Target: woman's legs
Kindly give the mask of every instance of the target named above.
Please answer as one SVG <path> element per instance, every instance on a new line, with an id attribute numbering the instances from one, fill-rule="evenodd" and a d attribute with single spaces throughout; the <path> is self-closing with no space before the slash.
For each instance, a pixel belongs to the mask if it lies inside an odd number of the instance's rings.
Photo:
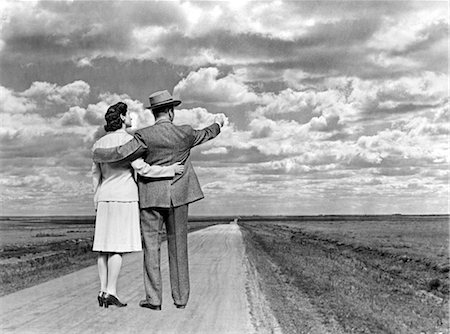
<path id="1" fill-rule="evenodd" d="M 122 253 L 108 253 L 100 252 L 98 256 L 97 262 L 100 281 L 100 290 L 107 293 L 117 296 L 117 283 L 122 263 Z"/>
<path id="2" fill-rule="evenodd" d="M 122 263 L 122 254 L 118 253 L 110 253 L 108 257 L 107 264 L 107 279 L 106 292 L 115 296 L 117 296 L 117 282 L 121 267 Z"/>
<path id="3" fill-rule="evenodd" d="M 108 255 L 107 253 L 99 252 L 98 257 L 97 263 L 98 265 L 98 269 L 100 281 L 100 291 L 105 292 L 106 292 L 107 288 L 108 274 L 108 266 L 107 268 Z"/>

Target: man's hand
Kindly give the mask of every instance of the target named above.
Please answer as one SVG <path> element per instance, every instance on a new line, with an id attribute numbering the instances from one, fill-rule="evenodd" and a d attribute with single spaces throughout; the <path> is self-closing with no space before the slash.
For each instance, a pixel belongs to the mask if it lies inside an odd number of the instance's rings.
<path id="1" fill-rule="evenodd" d="M 225 119 L 225 116 L 222 114 L 217 114 L 214 119 L 214 122 L 219 124 L 221 128 L 222 127 L 224 126 Z"/>
<path id="2" fill-rule="evenodd" d="M 173 167 L 175 172 L 175 174 L 183 174 L 185 168 L 184 165 L 183 165 L 179 162 L 175 163 L 170 166 Z"/>

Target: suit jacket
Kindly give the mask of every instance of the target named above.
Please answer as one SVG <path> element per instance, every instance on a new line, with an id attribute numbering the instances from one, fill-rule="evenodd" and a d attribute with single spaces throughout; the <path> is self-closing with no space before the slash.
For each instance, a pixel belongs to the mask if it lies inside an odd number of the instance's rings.
<path id="1" fill-rule="evenodd" d="M 220 132 L 220 126 L 215 123 L 201 130 L 195 130 L 189 125 L 176 126 L 169 120 L 164 119 L 158 121 L 153 125 L 137 131 L 133 140 L 124 145 L 111 149 L 95 149 L 93 158 L 95 162 L 116 162 L 124 159 L 133 160 L 141 155 L 148 164 L 165 166 L 181 161 L 185 166 L 184 174 L 176 175 L 173 179 L 169 178 L 149 179 L 138 176 L 139 198 L 141 208 L 155 207 L 168 208 L 172 206 L 176 207 L 194 202 L 204 197 L 196 174 L 190 160 L 190 149 L 217 136 Z"/>

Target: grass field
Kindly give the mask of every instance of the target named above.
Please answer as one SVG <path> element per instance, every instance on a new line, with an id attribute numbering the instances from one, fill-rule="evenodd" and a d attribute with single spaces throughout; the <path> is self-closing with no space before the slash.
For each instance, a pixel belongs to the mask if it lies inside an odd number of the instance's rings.
<path id="1" fill-rule="evenodd" d="M 24 288 L 29 287 L 78 270 L 88 266 L 96 264 L 97 253 L 91 251 L 94 232 L 95 217 L 3 217 L 0 221 L 0 296 L 5 295 Z M 210 218 L 192 217 L 189 221 L 189 232 L 220 223 L 228 223 L 231 218 L 222 217 L 218 218 Z"/>
<path id="2" fill-rule="evenodd" d="M 306 217 L 275 219 L 270 217 L 257 219 L 245 217 L 240 220 L 249 258 L 258 271 L 261 286 L 284 333 L 448 333 L 449 267 L 449 216 L 348 216 L 330 216 L 326 217 Z"/>

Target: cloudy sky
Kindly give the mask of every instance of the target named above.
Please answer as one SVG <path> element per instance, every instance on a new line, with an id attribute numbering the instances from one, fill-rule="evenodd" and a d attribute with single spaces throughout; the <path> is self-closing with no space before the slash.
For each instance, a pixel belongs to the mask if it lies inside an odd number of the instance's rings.
<path id="1" fill-rule="evenodd" d="M 0 55 L 1 169 L 0 179 L 2 214 L 93 214 L 91 179 L 91 146 L 101 134 L 107 107 L 119 101 L 125 101 L 133 112 L 134 128 L 153 124 L 152 116 L 144 109 L 152 92 L 166 88 L 183 100 L 176 112 L 176 122 L 200 128 L 209 124 L 217 113 L 226 114 L 227 124 L 216 139 L 193 150 L 193 161 L 206 196 L 204 200 L 191 206 L 191 214 L 328 214 L 449 213 L 448 18 L 448 2 L 418 1 L 238 1 L 225 2 L 131 1 L 1 1 Z"/>

